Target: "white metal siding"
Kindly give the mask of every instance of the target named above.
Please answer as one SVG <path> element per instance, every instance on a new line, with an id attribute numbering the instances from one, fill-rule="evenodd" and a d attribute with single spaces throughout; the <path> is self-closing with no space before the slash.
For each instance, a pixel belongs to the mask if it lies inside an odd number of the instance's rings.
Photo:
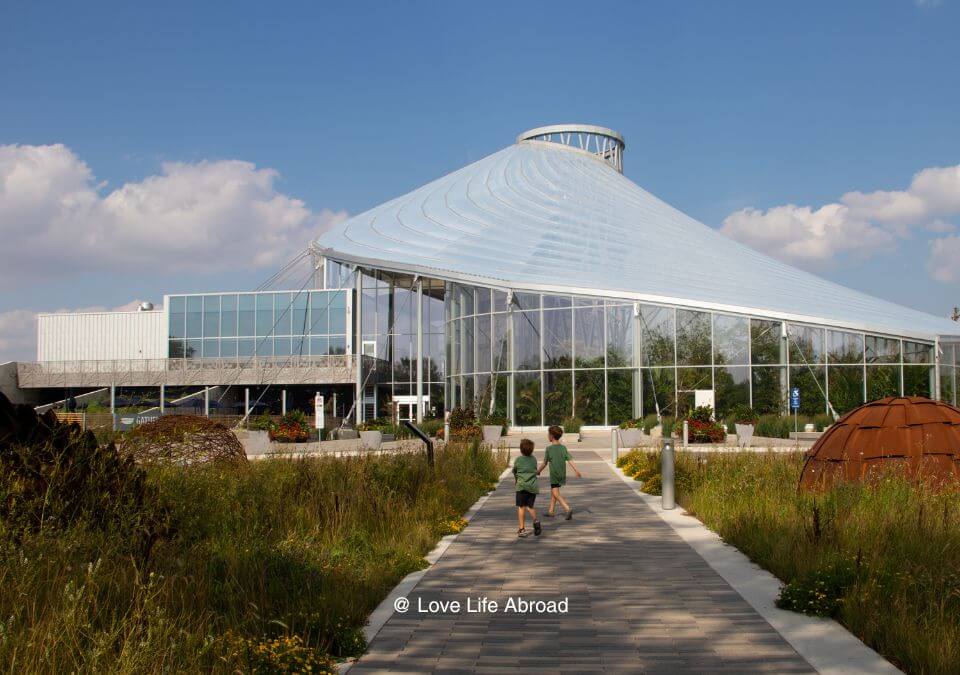
<path id="1" fill-rule="evenodd" d="M 141 359 L 165 358 L 165 312 L 161 310 L 150 311 L 38 314 L 38 361 Z"/>

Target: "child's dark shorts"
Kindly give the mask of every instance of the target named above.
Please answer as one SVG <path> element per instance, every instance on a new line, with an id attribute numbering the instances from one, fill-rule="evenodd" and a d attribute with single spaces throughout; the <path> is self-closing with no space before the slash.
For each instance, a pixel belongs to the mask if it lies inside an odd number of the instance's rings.
<path id="1" fill-rule="evenodd" d="M 551 483 L 551 488 L 553 489 L 562 487 L 560 483 Z"/>
<path id="2" fill-rule="evenodd" d="M 528 507 L 533 508 L 537 494 L 521 490 L 516 492 L 516 507 Z"/>

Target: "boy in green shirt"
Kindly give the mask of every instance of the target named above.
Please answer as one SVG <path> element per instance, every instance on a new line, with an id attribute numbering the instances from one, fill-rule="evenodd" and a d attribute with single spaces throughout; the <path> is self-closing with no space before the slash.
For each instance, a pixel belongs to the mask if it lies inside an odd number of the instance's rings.
<path id="1" fill-rule="evenodd" d="M 562 428 L 558 426 L 550 426 L 547 434 L 552 443 L 546 449 L 543 463 L 537 471 L 538 476 L 549 463 L 550 469 L 551 496 L 550 503 L 546 516 L 553 517 L 555 513 L 555 505 L 558 501 L 565 511 L 567 520 L 571 520 L 573 511 L 566 500 L 560 494 L 560 489 L 566 482 L 566 462 L 570 464 L 578 478 L 583 477 L 573 462 L 567 447 L 558 443 L 563 434 Z"/>
<path id="2" fill-rule="evenodd" d="M 528 511 L 533 519 L 534 532 L 538 537 L 541 533 L 541 525 L 533 505 L 538 492 L 537 478 L 538 474 L 536 460 L 532 455 L 534 448 L 533 442 L 528 439 L 522 439 L 520 443 L 521 455 L 514 461 L 513 472 L 516 482 L 516 502 L 519 528 L 518 537 L 527 537 L 528 533 L 525 529 L 525 515 Z"/>

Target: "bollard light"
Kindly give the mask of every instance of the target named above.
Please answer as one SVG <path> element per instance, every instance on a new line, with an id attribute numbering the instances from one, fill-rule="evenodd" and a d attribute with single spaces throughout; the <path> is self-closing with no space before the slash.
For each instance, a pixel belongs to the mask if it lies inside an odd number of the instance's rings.
<path id="1" fill-rule="evenodd" d="M 661 457 L 662 509 L 667 510 L 674 509 L 676 505 L 675 498 L 675 464 L 674 443 L 672 438 L 664 438 L 663 443 Z"/>
<path id="2" fill-rule="evenodd" d="M 614 428 L 611 432 L 611 461 L 616 465 L 618 458 L 618 430 Z"/>

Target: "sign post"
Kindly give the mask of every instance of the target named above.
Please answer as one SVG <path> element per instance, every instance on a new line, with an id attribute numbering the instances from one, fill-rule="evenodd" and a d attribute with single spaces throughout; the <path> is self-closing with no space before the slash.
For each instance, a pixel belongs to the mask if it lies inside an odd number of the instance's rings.
<path id="1" fill-rule="evenodd" d="M 325 425 L 324 412 L 324 398 L 318 391 L 315 395 L 314 406 L 315 404 L 315 428 L 319 430 L 323 429 Z"/>
<path id="2" fill-rule="evenodd" d="M 799 441 L 798 434 L 798 411 L 800 407 L 800 389 L 797 387 L 793 387 L 791 391 L 790 402 L 795 420 L 795 440 Z"/>

